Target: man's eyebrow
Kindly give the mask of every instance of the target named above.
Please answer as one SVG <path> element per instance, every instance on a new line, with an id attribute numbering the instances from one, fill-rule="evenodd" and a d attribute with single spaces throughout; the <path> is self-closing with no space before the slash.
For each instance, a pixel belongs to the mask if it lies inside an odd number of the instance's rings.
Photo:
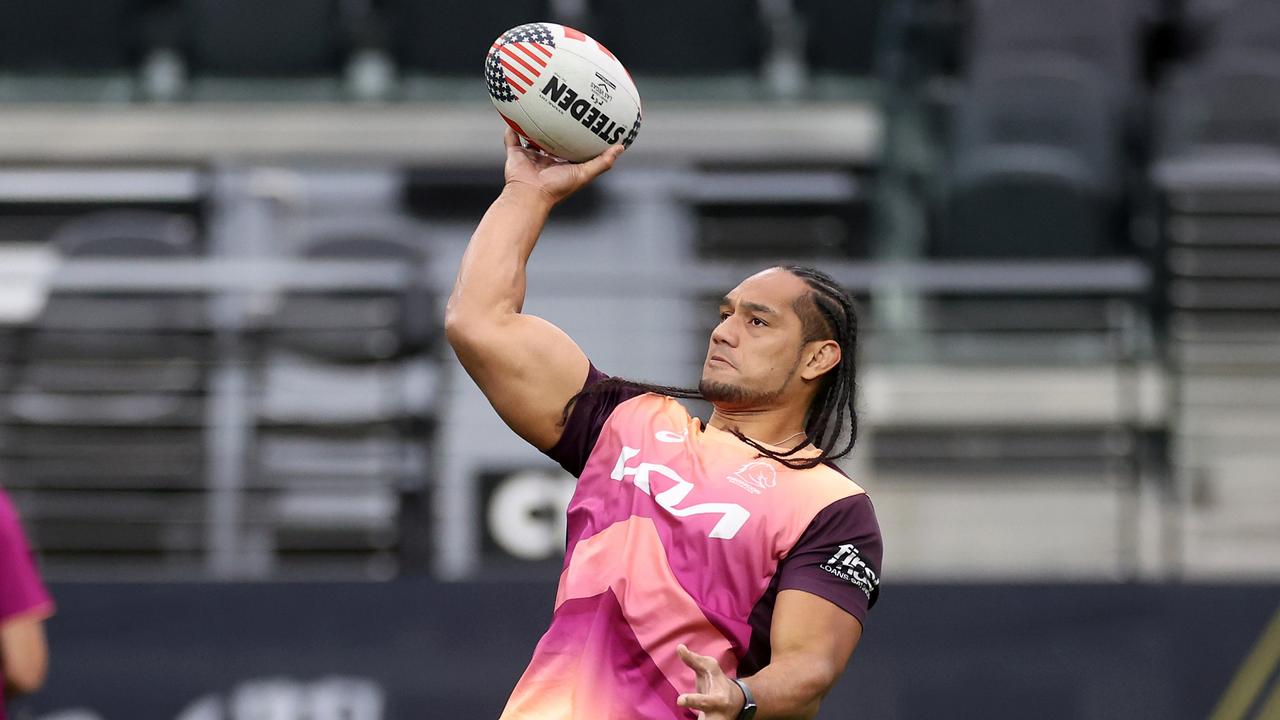
<path id="1" fill-rule="evenodd" d="M 760 314 L 778 315 L 777 311 L 765 305 L 748 301 L 740 303 L 741 307 Z M 721 301 L 721 306 L 734 306 L 734 302 L 726 295 Z"/>

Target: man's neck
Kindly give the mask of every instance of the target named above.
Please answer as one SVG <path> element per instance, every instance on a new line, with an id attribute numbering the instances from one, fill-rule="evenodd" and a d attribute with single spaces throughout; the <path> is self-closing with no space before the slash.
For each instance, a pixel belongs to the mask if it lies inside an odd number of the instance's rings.
<path id="1" fill-rule="evenodd" d="M 745 436 L 761 444 L 790 449 L 807 441 L 804 435 L 804 412 L 791 408 L 749 409 L 724 409 L 716 406 L 708 422 L 708 426 L 731 432 L 735 430 Z"/>

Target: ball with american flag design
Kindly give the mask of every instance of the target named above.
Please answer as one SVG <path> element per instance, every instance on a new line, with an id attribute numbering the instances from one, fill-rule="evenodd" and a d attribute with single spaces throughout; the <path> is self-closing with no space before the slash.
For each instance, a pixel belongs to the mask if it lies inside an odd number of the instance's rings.
<path id="1" fill-rule="evenodd" d="M 491 46 L 485 60 L 485 76 L 490 97 L 501 116 L 524 140 L 526 144 L 563 159 L 578 162 L 589 160 L 614 144 L 631 145 L 639 133 L 642 118 L 641 101 L 634 82 L 620 61 L 602 44 L 578 30 L 548 21 L 520 25 L 502 34 Z"/>

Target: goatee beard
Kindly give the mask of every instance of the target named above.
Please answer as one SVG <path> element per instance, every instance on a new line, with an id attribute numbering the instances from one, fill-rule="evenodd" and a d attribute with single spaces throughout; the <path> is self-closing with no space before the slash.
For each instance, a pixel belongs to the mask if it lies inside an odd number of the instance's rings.
<path id="1" fill-rule="evenodd" d="M 785 389 L 785 386 L 774 391 L 766 392 L 758 392 L 742 386 L 729 383 L 717 382 L 703 378 L 700 382 L 698 388 L 703 398 L 708 402 L 734 406 L 757 406 L 770 404 L 778 398 Z"/>

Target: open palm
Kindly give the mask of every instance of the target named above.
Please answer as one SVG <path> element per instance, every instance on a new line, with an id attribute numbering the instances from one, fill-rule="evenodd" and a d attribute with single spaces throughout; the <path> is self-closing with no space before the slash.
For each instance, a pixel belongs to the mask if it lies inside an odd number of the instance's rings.
<path id="1" fill-rule="evenodd" d="M 741 691 L 725 674 L 715 658 L 694 653 L 682 644 L 677 647 L 677 654 L 682 661 L 695 672 L 696 679 L 695 692 L 680 694 L 677 699 L 677 706 L 697 710 L 699 720 L 736 720 L 742 710 L 745 700 Z"/>
<path id="2" fill-rule="evenodd" d="M 596 177 L 610 169 L 623 149 L 620 145 L 612 146 L 600 155 L 584 163 L 575 163 L 559 160 L 539 151 L 523 148 L 514 130 L 506 129 L 505 140 L 507 154 L 504 172 L 507 183 L 523 183 L 538 189 L 547 195 L 552 202 L 559 202 L 588 183 Z"/>

